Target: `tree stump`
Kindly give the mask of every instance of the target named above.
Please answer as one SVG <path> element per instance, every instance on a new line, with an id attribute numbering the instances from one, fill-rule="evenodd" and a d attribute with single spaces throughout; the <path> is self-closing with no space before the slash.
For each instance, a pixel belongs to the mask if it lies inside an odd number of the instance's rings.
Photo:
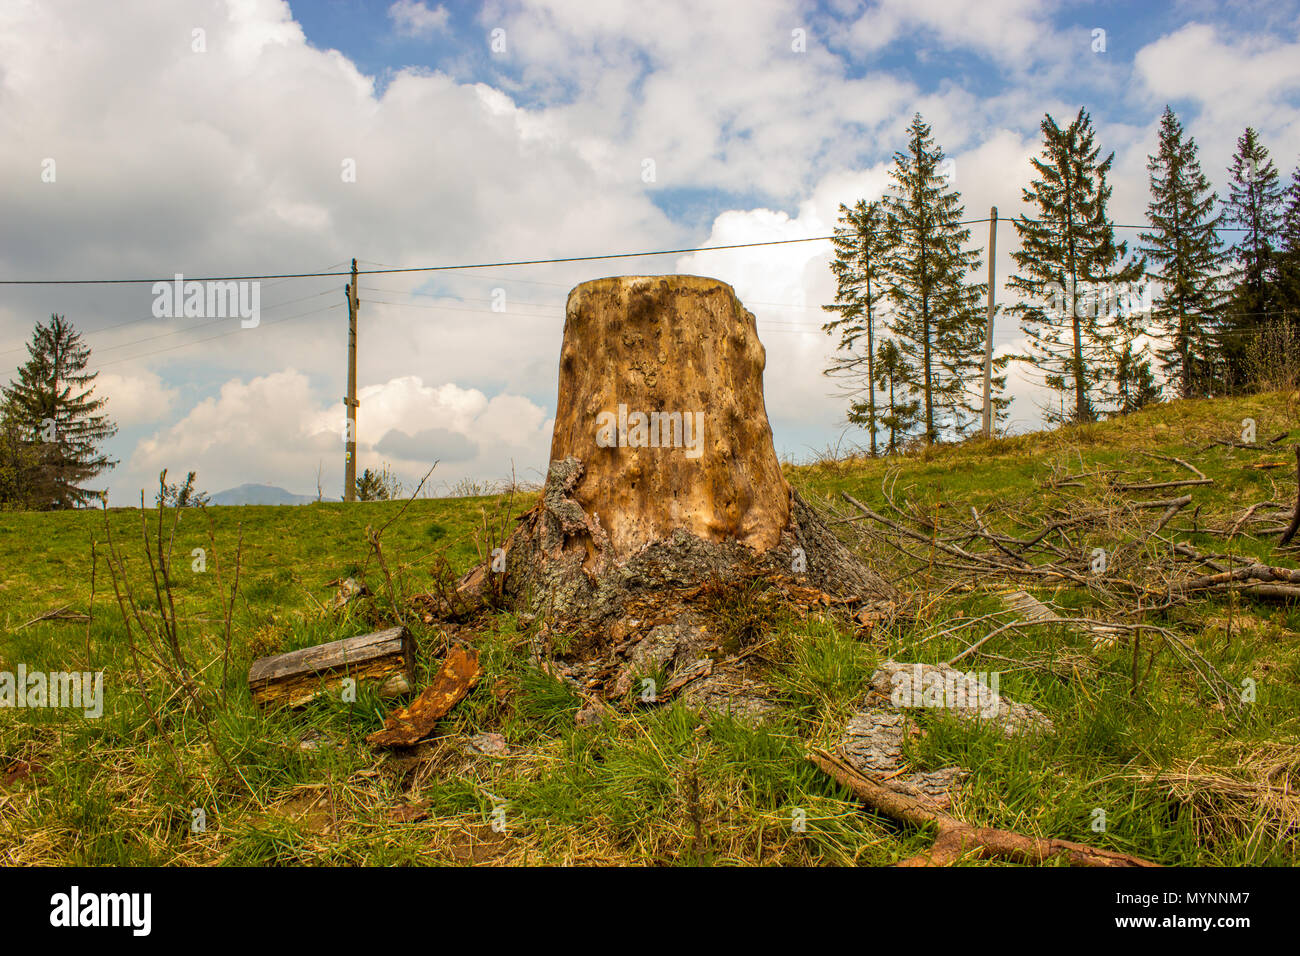
<path id="1" fill-rule="evenodd" d="M 461 592 L 495 597 L 576 635 L 568 654 L 587 658 L 636 643 L 658 627 L 674 631 L 646 666 L 681 665 L 700 653 L 679 653 L 682 644 L 707 644 L 701 617 L 689 607 L 700 588 L 761 577 L 844 603 L 889 600 L 893 591 L 844 546 L 785 481 L 775 452 L 761 384 L 766 358 L 753 318 L 726 283 L 693 275 L 607 277 L 578 285 L 568 297 L 550 467 L 540 501 L 524 516 L 504 546 L 504 560 L 475 569 L 461 581 Z"/>

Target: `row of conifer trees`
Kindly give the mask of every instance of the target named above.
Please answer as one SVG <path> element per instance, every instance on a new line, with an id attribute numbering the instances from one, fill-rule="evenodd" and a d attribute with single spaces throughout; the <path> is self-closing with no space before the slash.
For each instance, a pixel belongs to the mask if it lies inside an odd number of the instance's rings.
<path id="1" fill-rule="evenodd" d="M 1025 345 L 1022 354 L 1000 356 L 993 362 L 992 395 L 997 420 L 1005 419 L 1007 368 L 1013 359 L 1030 365 L 1054 397 L 1043 410 L 1048 422 L 1086 422 L 1131 411 L 1164 397 L 1194 397 L 1295 384 L 1300 355 L 1300 167 L 1286 187 L 1256 132 L 1248 127 L 1237 142 L 1226 196 L 1219 197 L 1200 165 L 1196 142 L 1167 107 L 1148 163 L 1150 202 L 1134 243 L 1118 239 L 1110 212 L 1112 153 L 1102 157 L 1090 117 L 1083 108 L 1065 127 L 1045 115 L 1041 153 L 1032 160 L 1034 177 L 1021 196 L 1027 212 L 1012 219 L 1019 247 L 1011 254 L 1018 270 L 1006 283 L 1015 298 L 999 311 L 1017 317 Z M 906 146 L 894 154 L 890 187 L 880 199 L 841 206 L 830 266 L 838 286 L 824 330 L 838 338 L 837 354 L 827 374 L 843 377 L 850 393 L 849 421 L 868 429 L 872 453 L 895 450 L 905 441 L 964 437 L 981 426 L 988 287 L 978 280 L 984 251 L 970 245 L 971 229 L 952 174 L 953 166 L 918 113 L 908 129 Z"/>

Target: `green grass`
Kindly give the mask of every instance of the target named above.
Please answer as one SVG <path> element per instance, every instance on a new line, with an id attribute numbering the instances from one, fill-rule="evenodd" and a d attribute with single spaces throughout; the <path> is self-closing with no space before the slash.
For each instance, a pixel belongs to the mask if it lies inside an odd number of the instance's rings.
<path id="1" fill-rule="evenodd" d="M 542 623 L 498 612 L 461 627 L 425 620 L 411 600 L 444 584 L 443 559 L 458 574 L 479 560 L 484 525 L 524 511 L 531 497 L 414 500 L 399 518 L 400 502 L 208 509 L 183 513 L 176 531 L 172 575 L 183 646 L 211 703 L 205 712 L 145 659 L 149 704 L 141 698 L 105 555 L 109 531 L 121 553 L 142 615 L 157 615 L 136 509 L 0 515 L 0 669 L 104 671 L 106 707 L 101 720 L 58 709 L 0 710 L 0 772 L 32 766 L 0 791 L 0 861 L 12 864 L 177 865 L 513 863 L 726 864 L 889 864 L 922 851 L 933 837 L 866 812 L 803 757 L 810 745 L 833 746 L 880 659 L 944 661 L 966 647 L 961 634 L 917 642 L 958 620 L 995 611 L 999 592 L 1027 582 L 987 581 L 951 586 L 941 569 L 904 572 L 889 549 L 873 547 L 866 557 L 909 592 L 910 617 L 863 633 L 839 611 L 801 616 L 771 603 L 757 584 L 708 599 L 728 650 L 753 653 L 780 706 L 774 719 L 759 725 L 700 714 L 680 704 L 620 711 L 593 728 L 574 726 L 581 700 L 530 662 L 530 638 Z M 1008 739 L 989 729 L 925 711 L 904 755 L 912 768 L 967 767 L 973 773 L 953 810 L 967 822 L 1086 842 L 1174 865 L 1297 864 L 1298 840 L 1257 792 L 1260 779 L 1292 780 L 1300 773 L 1300 607 L 1235 595 L 1163 611 L 1155 621 L 1178 632 L 1232 682 L 1257 681 L 1255 703 L 1221 710 L 1202 681 L 1153 640 L 1145 646 L 1135 687 L 1129 647 L 1098 650 L 1064 627 L 1007 632 L 961 666 L 1001 672 L 1001 693 L 1040 708 L 1057 726 L 1051 737 Z M 1216 485 L 1194 490 L 1202 526 L 1260 500 L 1294 500 L 1294 469 L 1255 470 L 1253 462 L 1287 458 L 1300 436 L 1292 411 L 1276 396 L 1167 404 L 1116 422 L 924 450 L 890 459 L 829 460 L 785 470 L 810 501 L 831 501 L 844 491 L 880 510 L 887 490 L 942 526 L 977 508 L 1000 527 L 1031 526 L 1065 498 L 1045 490 L 1050 478 L 1100 467 L 1167 478 L 1186 477 L 1175 465 L 1140 458 L 1135 449 L 1192 460 Z M 392 625 L 396 603 L 417 641 L 421 682 L 430 678 L 452 636 L 473 639 L 485 672 L 478 686 L 439 725 L 435 738 L 409 754 L 379 757 L 362 742 L 392 705 L 363 690 L 354 704 L 330 696 L 293 713 L 263 713 L 250 700 L 245 675 L 254 658 Z M 1180 533 L 1179 541 L 1292 566 L 1269 540 Z M 224 621 L 217 566 L 228 589 L 240 534 L 243 545 L 227 687 L 222 693 Z M 1289 431 L 1275 454 L 1203 445 L 1238 433 L 1243 417 L 1255 417 L 1261 440 Z M 500 732 L 512 747 L 504 760 L 465 754 L 466 737 Z M 1032 589 L 1063 607 L 1097 613 L 1096 598 L 1079 588 Z M 92 541 L 97 555 L 92 622 L 27 621 L 64 604 L 81 613 L 91 606 Z M 362 581 L 371 593 L 333 612 L 331 583 L 349 576 Z M 366 543 L 366 527 L 385 527 L 381 542 L 393 589 Z M 421 806 L 424 819 L 400 823 L 394 808 Z M 206 831 L 190 830 L 195 807 L 206 813 Z M 195 548 L 205 549 L 206 570 L 190 570 Z M 145 514 L 155 550 L 157 514 Z"/>

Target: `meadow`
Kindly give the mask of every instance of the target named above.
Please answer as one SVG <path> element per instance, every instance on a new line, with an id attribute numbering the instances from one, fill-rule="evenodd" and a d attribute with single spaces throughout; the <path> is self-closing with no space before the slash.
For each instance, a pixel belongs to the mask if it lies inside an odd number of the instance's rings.
<path id="1" fill-rule="evenodd" d="M 1246 510 L 1266 500 L 1294 506 L 1300 420 L 1284 394 L 1171 403 L 1109 422 L 872 457 L 829 450 L 810 463 L 785 465 L 786 476 L 905 597 L 898 617 L 865 627 L 845 608 L 787 609 L 738 584 L 712 603 L 718 627 L 751 634 L 743 652 L 760 661 L 777 710 L 759 722 L 673 704 L 619 706 L 594 726 L 574 722 L 584 700 L 537 661 L 537 618 L 490 608 L 460 620 L 439 620 L 433 599 L 488 553 L 500 530 L 534 503 L 531 493 L 284 507 L 122 508 L 0 515 L 0 670 L 103 672 L 104 715 L 53 708 L 0 709 L 0 861 L 8 865 L 563 864 L 888 865 L 925 850 L 934 836 L 868 812 L 805 758 L 810 747 L 833 748 L 880 660 L 943 662 L 964 650 L 1010 589 L 1025 589 L 1067 616 L 1111 617 L 1123 610 L 1077 582 L 959 574 L 920 544 L 909 558 L 845 504 L 844 494 L 934 531 L 977 512 L 1001 533 L 1022 535 L 1083 504 L 1112 508 L 1117 519 L 1078 544 L 1081 574 L 1094 547 L 1108 548 L 1145 574 L 1172 563 L 1171 540 L 1206 554 L 1295 568 L 1296 556 Z M 1221 677 L 1217 689 L 1167 641 L 1126 639 L 1101 647 L 1071 625 L 1006 629 L 965 659 L 964 666 L 1000 672 L 1002 693 L 1048 714 L 1056 729 L 1049 737 L 1012 737 L 938 713 L 924 713 L 904 755 L 911 768 L 966 767 L 972 772 L 952 811 L 964 821 L 1125 851 L 1165 865 L 1294 865 L 1300 861 L 1300 601 L 1258 596 L 1235 586 L 1155 607 L 1142 619 L 1178 638 Z M 376 753 L 363 742 L 392 706 L 364 688 L 354 703 L 330 694 L 299 710 L 263 711 L 252 701 L 245 674 L 255 658 L 400 624 L 415 636 L 422 688 L 453 641 L 475 645 L 485 675 L 417 748 Z M 1195 502 L 1150 536 L 1159 513 L 1117 507 L 1113 475 L 1155 482 L 1189 477 L 1173 460 L 1189 462 L 1213 482 L 1188 489 Z M 166 651 L 154 652 L 141 627 L 174 639 L 192 675 L 175 681 Z M 155 590 L 149 564 L 168 554 L 169 586 Z M 348 577 L 365 586 L 360 598 L 333 600 Z M 1240 442 L 1243 418 L 1257 422 L 1258 443 Z"/>

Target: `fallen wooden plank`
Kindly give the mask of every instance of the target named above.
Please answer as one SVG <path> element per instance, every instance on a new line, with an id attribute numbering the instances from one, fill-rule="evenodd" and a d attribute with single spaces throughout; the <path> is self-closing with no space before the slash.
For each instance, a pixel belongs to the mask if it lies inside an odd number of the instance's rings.
<path id="1" fill-rule="evenodd" d="M 386 718 L 384 729 L 368 735 L 367 742 L 373 747 L 412 746 L 431 732 L 437 721 L 454 707 L 477 683 L 481 674 L 477 650 L 457 645 L 450 649 L 431 685 L 424 690 L 409 706 L 396 709 Z"/>
<path id="2" fill-rule="evenodd" d="M 344 679 L 377 684 L 381 696 L 395 696 L 410 692 L 414 682 L 414 645 L 410 635 L 403 626 L 258 659 L 250 666 L 248 678 L 253 698 L 262 706 L 297 707 L 306 704 L 319 694 L 339 689 Z"/>

